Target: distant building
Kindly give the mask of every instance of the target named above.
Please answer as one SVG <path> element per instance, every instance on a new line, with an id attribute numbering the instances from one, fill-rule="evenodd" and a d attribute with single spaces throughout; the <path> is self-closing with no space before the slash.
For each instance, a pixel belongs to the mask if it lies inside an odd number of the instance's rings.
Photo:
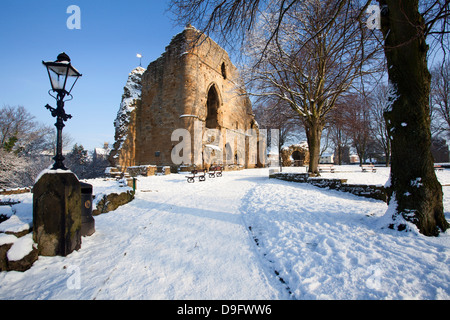
<path id="1" fill-rule="evenodd" d="M 333 154 L 325 153 L 320 157 L 319 163 L 324 164 L 333 164 L 334 162 L 334 156 Z"/>
<path id="2" fill-rule="evenodd" d="M 351 154 L 350 157 L 350 164 L 355 164 L 360 162 L 359 156 L 356 154 Z"/>
<path id="3" fill-rule="evenodd" d="M 111 150 L 108 143 L 105 143 L 103 148 L 95 148 L 93 154 L 93 160 L 107 160 L 111 151 Z"/>

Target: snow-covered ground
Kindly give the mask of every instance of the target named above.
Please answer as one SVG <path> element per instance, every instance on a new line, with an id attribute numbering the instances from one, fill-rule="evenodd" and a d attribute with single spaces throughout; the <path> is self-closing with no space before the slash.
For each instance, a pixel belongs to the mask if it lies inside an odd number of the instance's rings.
<path id="1" fill-rule="evenodd" d="M 184 174 L 139 178 L 135 200 L 115 211 L 95 217 L 97 230 L 93 236 L 83 238 L 82 248 L 67 257 L 39 257 L 31 269 L 23 273 L 15 272 L 0 272 L 0 299 L 264 299 L 450 299 L 450 230 L 436 238 L 425 237 L 415 232 L 398 232 L 386 228 L 384 216 L 388 207 L 385 203 L 331 190 L 317 188 L 311 185 L 268 179 L 268 168 L 224 173 L 223 177 L 187 184 Z M 379 167 L 376 173 L 364 173 L 356 166 L 344 166 L 336 173 L 322 175 L 348 179 L 350 183 L 384 184 L 389 177 L 389 169 Z M 31 215 L 31 195 L 17 195 L 9 198 L 22 200 L 21 204 L 13 207 L 22 222 L 29 222 Z M 88 181 L 94 185 L 94 193 L 107 193 L 108 185 L 102 179 Z M 443 186 L 446 216 L 450 221 L 450 187 Z M 450 170 L 436 173 L 443 184 L 450 183 Z M 285 171 L 305 170 L 286 167 Z"/>

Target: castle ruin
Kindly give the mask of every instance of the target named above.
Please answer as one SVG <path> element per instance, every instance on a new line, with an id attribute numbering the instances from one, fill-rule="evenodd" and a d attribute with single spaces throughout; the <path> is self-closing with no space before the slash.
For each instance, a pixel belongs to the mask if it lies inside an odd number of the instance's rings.
<path id="1" fill-rule="evenodd" d="M 265 145 L 260 141 L 258 125 L 255 121 L 250 100 L 245 91 L 239 84 L 239 74 L 225 50 L 212 40 L 191 26 L 187 26 L 184 31 L 174 37 L 160 58 L 149 64 L 147 70 L 139 67 L 132 71 L 125 87 L 121 106 L 115 122 L 116 131 L 114 147 L 109 158 L 112 166 L 117 167 L 124 171 L 129 167 L 148 165 L 193 168 L 208 168 L 211 164 L 224 165 L 225 169 L 238 168 L 252 168 L 264 165 Z M 173 134 L 183 132 L 184 136 Z"/>

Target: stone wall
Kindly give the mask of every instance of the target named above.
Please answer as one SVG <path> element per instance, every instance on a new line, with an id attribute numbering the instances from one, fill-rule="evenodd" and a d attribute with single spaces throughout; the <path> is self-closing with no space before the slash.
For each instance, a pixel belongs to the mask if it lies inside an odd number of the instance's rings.
<path id="1" fill-rule="evenodd" d="M 157 171 L 157 166 L 153 165 L 145 165 L 141 166 L 137 166 L 129 167 L 127 168 L 127 172 L 131 177 L 144 176 L 152 176 L 156 175 Z"/>
<path id="2" fill-rule="evenodd" d="M 283 167 L 298 166 L 304 166 L 309 164 L 309 150 L 307 144 L 302 144 L 298 145 L 290 145 L 292 146 L 282 148 L 281 153 L 281 159 Z"/>
<path id="3" fill-rule="evenodd" d="M 110 212 L 115 210 L 121 206 L 126 204 L 130 202 L 134 199 L 134 192 L 130 191 L 119 193 L 113 193 L 103 196 L 96 204 L 96 208 L 92 212 L 92 216 L 97 216 L 101 214 Z"/>
<path id="4" fill-rule="evenodd" d="M 373 185 L 347 184 L 347 179 L 330 179 L 313 177 L 309 177 L 309 173 L 275 173 L 275 172 L 270 175 L 271 178 L 275 178 L 280 180 L 304 183 L 308 183 L 321 188 L 327 188 L 344 192 L 351 193 L 355 195 L 370 198 L 387 202 L 387 196 L 385 188 L 382 186 Z"/>
<path id="5" fill-rule="evenodd" d="M 259 129 L 255 121 L 250 101 L 245 90 L 239 84 L 239 74 L 237 69 L 232 63 L 227 52 L 211 39 L 189 25 L 184 31 L 174 37 L 160 58 L 149 64 L 147 70 L 142 74 L 140 98 L 135 103 L 127 118 L 128 127 L 124 131 L 116 144 L 111 158 L 118 160 L 111 166 L 139 166 L 144 165 L 173 166 L 172 157 L 172 150 L 179 142 L 170 140 L 175 129 L 186 129 L 191 135 L 191 152 L 186 165 L 195 165 L 199 168 L 206 167 L 211 163 L 224 163 L 228 159 L 232 165 L 240 165 L 247 167 L 263 166 L 264 160 L 258 162 L 258 148 L 250 148 L 257 143 L 245 133 L 252 128 L 259 135 Z M 216 145 L 218 150 L 208 150 L 208 145 Z M 200 135 L 200 143 L 196 139 Z"/>
<path id="6" fill-rule="evenodd" d="M 14 243 L 21 241 L 25 241 L 29 240 L 25 237 L 32 239 L 30 235 L 21 237 L 22 238 L 18 239 L 14 236 L 7 237 L 0 235 L 0 272 L 5 271 L 16 271 L 23 272 L 29 269 L 34 263 L 38 258 L 38 250 L 31 241 L 27 241 L 33 244 L 30 245 L 29 252 L 19 259 L 12 258 L 7 254 L 11 249 L 13 250 Z"/>
<path id="7" fill-rule="evenodd" d="M 32 226 L 24 224 L 18 228 L 16 221 L 12 221 L 8 226 L 3 225 L 0 232 L 0 272 L 5 271 L 18 271 L 22 272 L 28 270 L 38 258 L 38 252 L 37 247 L 32 238 Z M 9 219 L 13 220 L 17 216 L 13 215 L 6 218 L 5 222 Z M 19 249 L 14 253 L 15 249 L 13 246 L 16 242 Z M 22 253 L 20 257 L 15 256 L 19 253 Z M 28 251 L 25 250 L 28 246 Z M 4 221 L 0 221 L 0 223 Z"/>
<path id="8" fill-rule="evenodd" d="M 112 150 L 109 156 L 109 161 L 112 167 L 119 168 L 119 171 L 124 172 L 127 167 L 135 165 L 136 141 L 137 122 L 136 115 L 141 103 L 141 96 L 142 86 L 141 79 L 145 69 L 141 67 L 137 67 L 130 73 L 126 84 L 124 88 L 124 93 L 122 96 L 122 101 L 114 123 L 115 127 L 115 142 Z"/>
<path id="9" fill-rule="evenodd" d="M 31 188 L 18 188 L 14 189 L 0 189 L 0 195 L 9 195 L 18 194 L 29 193 L 31 192 Z"/>
<path id="10" fill-rule="evenodd" d="M 184 128 L 183 121 L 179 118 L 185 111 L 185 94 L 186 89 L 185 84 L 186 70 L 185 66 L 186 62 L 186 43 L 185 34 L 181 33 L 174 37 L 170 44 L 160 58 L 150 64 L 143 76 L 142 83 L 142 99 L 141 106 L 138 110 L 138 119 L 136 135 L 137 150 L 135 155 L 136 159 L 135 165 L 144 165 L 148 164 L 159 165 L 169 164 L 171 157 L 172 144 L 171 139 L 172 132 L 177 128 Z"/>

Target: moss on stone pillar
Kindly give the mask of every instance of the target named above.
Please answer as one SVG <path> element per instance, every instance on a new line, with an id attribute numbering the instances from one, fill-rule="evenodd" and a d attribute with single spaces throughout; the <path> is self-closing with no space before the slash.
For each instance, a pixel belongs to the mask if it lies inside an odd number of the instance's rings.
<path id="1" fill-rule="evenodd" d="M 75 250 L 81 249 L 81 192 L 80 183 L 75 175 L 71 172 L 50 171 L 40 177 L 34 186 L 33 191 L 33 239 L 38 245 L 39 255 L 46 256 L 66 256 Z"/>

